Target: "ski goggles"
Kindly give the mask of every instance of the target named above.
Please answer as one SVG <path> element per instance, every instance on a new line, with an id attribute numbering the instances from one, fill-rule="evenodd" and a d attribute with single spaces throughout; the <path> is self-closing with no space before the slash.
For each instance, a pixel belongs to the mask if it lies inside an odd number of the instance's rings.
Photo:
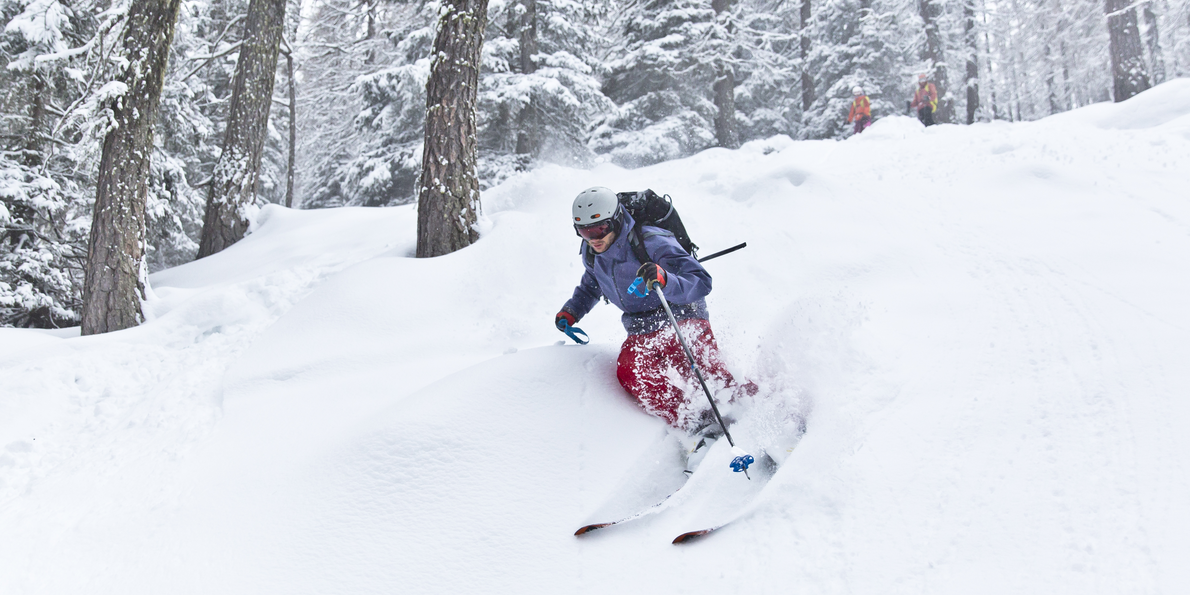
<path id="1" fill-rule="evenodd" d="M 614 225 L 614 221 L 610 219 L 605 221 L 590 224 L 583 226 L 575 225 L 576 233 L 587 240 L 596 240 L 605 237 L 613 231 Z"/>

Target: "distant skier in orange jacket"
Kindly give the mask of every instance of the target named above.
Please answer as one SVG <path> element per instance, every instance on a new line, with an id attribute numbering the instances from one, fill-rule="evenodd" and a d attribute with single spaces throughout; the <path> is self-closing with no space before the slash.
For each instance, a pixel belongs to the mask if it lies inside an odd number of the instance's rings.
<path id="1" fill-rule="evenodd" d="M 853 93 L 855 97 L 851 105 L 847 123 L 854 122 L 854 134 L 858 134 L 871 125 L 872 121 L 871 116 L 870 101 L 860 86 L 853 87 Z"/>
<path id="2" fill-rule="evenodd" d="M 919 120 L 927 127 L 935 124 L 934 117 L 934 113 L 937 108 L 937 103 L 938 99 L 935 85 L 929 81 L 926 74 L 920 74 L 918 78 L 919 85 L 915 92 L 911 107 L 917 110 Z"/>

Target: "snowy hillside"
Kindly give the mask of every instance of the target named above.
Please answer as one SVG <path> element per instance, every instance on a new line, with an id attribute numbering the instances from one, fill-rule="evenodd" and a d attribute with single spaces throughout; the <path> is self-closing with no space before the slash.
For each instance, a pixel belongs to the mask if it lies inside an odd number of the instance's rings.
<path id="1" fill-rule="evenodd" d="M 1119 105 L 1101 104 L 1031 123 L 922 127 L 915 120 L 894 116 L 843 142 L 773 139 L 631 171 L 605 164 L 587 172 L 551 166 L 511 180 L 483 195 L 483 239 L 468 249 L 435 259 L 413 259 L 416 216 L 412 207 L 307 211 L 265 208 L 248 238 L 220 254 L 154 275 L 146 325 L 104 336 L 0 328 L 0 594 L 521 593 L 1178 593 L 1190 582 L 1190 399 L 1190 81 L 1181 78 Z M 740 427 L 762 427 L 763 412 L 782 407 L 808 411 L 808 432 L 741 522 L 683 547 L 668 543 L 687 521 L 681 509 L 577 538 L 571 533 L 601 507 L 663 433 L 661 423 L 636 409 L 615 381 L 614 361 L 624 333 L 614 308 L 599 305 L 581 324 L 592 344 L 564 344 L 551 319 L 581 275 L 577 239 L 566 221 L 575 193 L 598 183 L 619 190 L 651 188 L 672 195 L 704 254 L 747 240 L 749 248 L 706 264 L 714 279 L 710 317 L 733 370 L 763 386 L 766 399 Z"/>

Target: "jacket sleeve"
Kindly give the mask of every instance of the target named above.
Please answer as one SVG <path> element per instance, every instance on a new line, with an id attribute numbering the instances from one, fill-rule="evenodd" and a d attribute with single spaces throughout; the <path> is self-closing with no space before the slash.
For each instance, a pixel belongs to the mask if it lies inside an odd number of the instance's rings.
<path id="1" fill-rule="evenodd" d="M 684 251 L 673 236 L 669 234 L 658 234 L 645 238 L 645 245 L 648 252 L 667 274 L 664 292 L 668 301 L 679 304 L 690 304 L 704 298 L 711 292 L 712 280 L 709 274 L 695 258 Z"/>
<path id="2" fill-rule="evenodd" d="M 598 302 L 602 294 L 593 272 L 584 266 L 584 272 L 570 299 L 563 305 L 562 310 L 574 315 L 576 321 L 582 319 Z"/>

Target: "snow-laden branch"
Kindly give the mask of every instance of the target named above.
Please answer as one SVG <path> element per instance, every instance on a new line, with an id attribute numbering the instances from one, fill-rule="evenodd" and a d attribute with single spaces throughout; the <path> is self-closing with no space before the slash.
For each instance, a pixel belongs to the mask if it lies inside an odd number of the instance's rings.
<path id="1" fill-rule="evenodd" d="M 239 50 L 243 42 L 241 41 L 233 44 L 222 50 L 211 55 L 195 57 L 193 60 L 204 60 L 203 63 L 193 69 L 177 82 L 181 83 L 185 82 L 195 74 L 208 65 L 214 60 L 227 55 L 235 51 Z"/>
<path id="2" fill-rule="evenodd" d="M 1127 12 L 1151 1 L 1152 0 L 1139 0 L 1139 1 L 1120 9 L 1104 15 L 1105 20 L 1116 16 L 1120 16 Z"/>

